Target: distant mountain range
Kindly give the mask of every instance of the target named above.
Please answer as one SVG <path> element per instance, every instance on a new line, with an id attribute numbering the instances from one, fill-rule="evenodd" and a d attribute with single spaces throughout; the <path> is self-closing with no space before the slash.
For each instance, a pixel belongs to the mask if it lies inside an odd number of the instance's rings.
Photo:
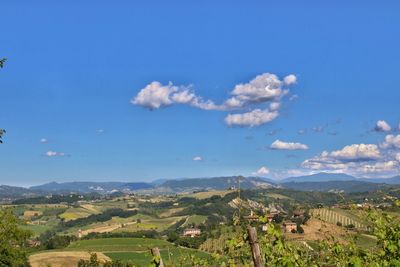
<path id="1" fill-rule="evenodd" d="M 36 191 L 50 192 L 67 193 L 73 192 L 82 193 L 98 192 L 99 193 L 109 193 L 115 191 L 122 191 L 127 190 L 132 191 L 144 189 L 148 189 L 153 187 L 151 184 L 142 182 L 133 183 L 115 182 L 70 182 L 62 183 L 52 182 L 46 184 L 35 186 L 30 187 L 29 189 Z"/>
<path id="2" fill-rule="evenodd" d="M 142 182 L 135 182 L 131 183 L 123 182 L 69 182 L 61 183 L 53 182 L 28 188 L 8 186 L 4 185 L 0 186 L 0 199 L 13 199 L 41 195 L 54 194 L 77 193 L 83 194 L 96 192 L 102 194 L 107 194 L 119 191 L 128 191 L 148 193 L 171 193 L 188 192 L 206 190 L 223 190 L 229 188 L 238 188 L 238 176 L 229 176 L 227 177 L 199 178 L 184 178 L 171 180 L 161 179 L 156 180 L 150 183 Z M 254 177 L 244 177 L 240 179 L 240 187 L 243 189 L 256 189 L 274 187 L 281 187 L 305 191 L 329 191 L 360 192 L 371 191 L 376 190 L 394 185 L 400 185 L 400 177 L 367 179 L 359 178 L 344 174 L 321 173 L 311 175 L 287 178 L 279 181 L 266 178 Z"/>

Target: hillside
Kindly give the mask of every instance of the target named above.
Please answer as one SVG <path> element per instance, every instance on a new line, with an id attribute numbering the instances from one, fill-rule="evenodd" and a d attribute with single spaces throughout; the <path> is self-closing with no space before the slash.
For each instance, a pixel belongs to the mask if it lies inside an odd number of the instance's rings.
<path id="1" fill-rule="evenodd" d="M 205 190 L 221 190 L 233 187 L 236 188 L 239 186 L 238 177 L 234 176 L 230 176 L 228 177 L 200 178 L 185 179 L 179 180 L 169 180 L 160 185 L 161 187 L 168 188 L 176 192 L 188 191 Z M 240 181 L 240 187 L 243 189 L 248 189 L 267 188 L 272 186 L 272 184 L 260 178 L 254 177 L 248 178 L 242 177 Z"/>
<path id="2" fill-rule="evenodd" d="M 286 178 L 280 181 L 280 183 L 297 182 L 317 182 L 336 181 L 346 181 L 356 180 L 358 179 L 354 177 L 346 174 L 326 173 L 322 173 L 324 172 L 310 175 Z"/>
<path id="3" fill-rule="evenodd" d="M 151 184 L 140 182 L 136 183 L 116 182 L 68 182 L 62 183 L 52 182 L 46 184 L 35 186 L 30 187 L 30 189 L 35 190 L 39 190 L 47 192 L 68 193 L 72 192 L 85 193 L 97 192 L 102 193 L 109 193 L 115 191 L 119 191 L 128 190 L 132 191 L 136 190 L 153 188 Z"/>
<path id="4" fill-rule="evenodd" d="M 337 192 L 344 192 L 348 193 L 357 192 L 366 192 L 373 191 L 389 187 L 390 186 L 385 184 L 379 183 L 374 183 L 362 181 L 353 180 L 347 181 L 337 181 L 305 182 L 294 182 L 294 181 L 281 184 L 283 187 L 302 191 L 314 191 Z"/>

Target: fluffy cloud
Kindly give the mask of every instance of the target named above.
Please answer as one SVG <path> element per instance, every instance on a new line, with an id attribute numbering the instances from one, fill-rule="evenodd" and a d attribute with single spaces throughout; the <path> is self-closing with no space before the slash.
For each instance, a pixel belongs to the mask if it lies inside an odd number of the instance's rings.
<path id="1" fill-rule="evenodd" d="M 383 120 L 378 120 L 380 121 L 377 121 L 375 128 L 376 131 L 381 132 L 387 132 L 391 131 L 391 127 L 387 122 Z"/>
<path id="2" fill-rule="evenodd" d="M 301 165 L 304 168 L 313 170 L 345 173 L 361 177 L 374 177 L 378 175 L 383 177 L 392 176 L 398 173 L 400 169 L 399 155 L 390 150 L 380 149 L 376 144 L 352 144 L 354 145 L 345 146 L 343 149 L 330 152 L 325 151 L 318 155 L 310 159 L 305 160 Z"/>
<path id="3" fill-rule="evenodd" d="M 336 159 L 350 161 L 360 161 L 376 159 L 380 158 L 381 155 L 377 145 L 373 144 L 352 144 L 354 145 L 345 146 L 343 149 L 335 151 L 332 152 L 327 154 L 330 157 L 332 157 Z"/>
<path id="4" fill-rule="evenodd" d="M 201 161 L 204 159 L 200 156 L 195 156 L 195 158 L 194 156 L 192 160 L 195 161 Z"/>
<path id="5" fill-rule="evenodd" d="M 269 101 L 278 100 L 283 96 L 289 92 L 283 89 L 283 85 L 285 85 L 285 82 L 282 82 L 276 75 L 267 73 L 257 76 L 252 80 L 248 83 L 243 84 L 239 84 L 235 86 L 232 92 L 233 98 L 241 102 L 243 105 L 251 103 L 261 103 Z M 290 75 L 284 78 L 285 79 L 290 76 L 296 76 Z M 289 78 L 290 80 L 294 78 Z"/>
<path id="6" fill-rule="evenodd" d="M 262 167 L 255 172 L 253 172 L 253 175 L 258 175 L 262 176 L 266 175 L 270 173 L 270 170 L 264 166 Z"/>
<path id="7" fill-rule="evenodd" d="M 65 156 L 65 153 L 62 152 L 48 151 L 44 154 L 48 157 L 52 157 L 61 156 Z"/>
<path id="8" fill-rule="evenodd" d="M 400 135 L 394 136 L 396 135 L 387 135 L 385 138 L 384 142 L 381 145 L 382 148 L 389 149 L 400 149 Z"/>
<path id="9" fill-rule="evenodd" d="M 230 126 L 238 126 L 245 127 L 247 126 L 252 127 L 261 125 L 271 121 L 278 117 L 279 113 L 276 111 L 263 110 L 259 109 L 255 109 L 251 111 L 246 113 L 234 114 L 229 114 L 229 115 L 225 117 L 225 123 Z"/>
<path id="10" fill-rule="evenodd" d="M 225 119 L 226 124 L 230 126 L 251 126 L 249 127 L 258 126 L 269 122 L 278 117 L 282 99 L 289 92 L 287 87 L 296 83 L 297 79 L 295 75 L 291 74 L 280 80 L 275 74 L 265 73 L 257 76 L 249 82 L 236 85 L 231 92 L 231 96 L 219 106 L 210 100 L 205 100 L 201 97 L 196 95 L 190 86 L 176 86 L 171 83 L 164 85 L 159 82 L 155 81 L 149 84 L 139 91 L 139 92 L 131 101 L 132 104 L 143 106 L 151 110 L 157 109 L 175 104 L 179 104 L 188 105 L 205 110 L 217 110 L 224 111 L 246 109 L 251 111 L 233 114 L 228 114 Z"/>
<path id="11" fill-rule="evenodd" d="M 284 83 L 287 85 L 291 85 L 296 83 L 297 81 L 297 77 L 295 75 L 291 74 L 287 76 L 284 79 Z"/>
<path id="12" fill-rule="evenodd" d="M 284 142 L 279 140 L 275 140 L 271 145 L 270 148 L 278 150 L 307 150 L 308 148 L 308 146 L 304 144 L 295 142 Z"/>

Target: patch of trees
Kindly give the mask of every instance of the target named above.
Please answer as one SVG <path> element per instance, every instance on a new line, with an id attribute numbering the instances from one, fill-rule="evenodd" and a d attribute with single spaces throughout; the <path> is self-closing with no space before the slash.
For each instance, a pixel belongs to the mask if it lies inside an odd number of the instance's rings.
<path id="1" fill-rule="evenodd" d="M 96 194 L 87 194 L 83 196 L 82 195 L 72 194 L 68 194 L 64 195 L 53 195 L 48 197 L 46 196 L 42 196 L 27 198 L 19 199 L 12 202 L 12 204 L 16 205 L 27 204 L 52 204 L 69 203 L 69 204 L 84 200 L 87 201 L 98 199 L 99 199 L 100 195 Z"/>
<path id="2" fill-rule="evenodd" d="M 167 236 L 167 241 L 168 241 L 177 245 L 180 246 L 191 248 L 198 249 L 202 243 L 204 243 L 207 238 L 208 237 L 204 234 L 198 237 L 187 237 L 181 236 L 178 232 L 172 231 L 173 232 L 169 232 Z"/>
<path id="3" fill-rule="evenodd" d="M 132 263 L 128 263 L 119 261 L 120 260 L 114 261 L 106 261 L 106 262 L 98 260 L 97 254 L 93 253 L 90 258 L 89 260 L 85 260 L 81 259 L 78 263 L 77 266 L 80 267 L 101 267 L 99 266 L 106 267 L 136 267 L 136 265 Z"/>
<path id="4" fill-rule="evenodd" d="M 124 210 L 119 208 L 113 208 L 107 210 L 100 214 L 94 214 L 87 217 L 69 221 L 61 223 L 63 227 L 69 228 L 70 227 L 77 227 L 87 225 L 92 223 L 108 221 L 109 220 L 113 218 L 111 217 L 118 217 L 125 218 L 136 215 L 138 212 L 137 210 L 129 211 Z"/>
<path id="5" fill-rule="evenodd" d="M 23 230 L 18 227 L 18 220 L 13 213 L 11 209 L 1 209 L 0 212 L 0 266 L 16 266 L 20 267 L 29 266 L 27 259 L 27 253 L 25 245 L 28 239 L 31 235 L 31 232 Z"/>
<path id="6" fill-rule="evenodd" d="M 65 248 L 72 242 L 77 240 L 77 237 L 73 236 L 65 235 L 56 235 L 54 236 L 42 243 L 42 247 L 43 247 L 46 249 L 60 249 Z"/>
<path id="7" fill-rule="evenodd" d="M 83 239 L 87 239 L 108 238 L 149 238 L 156 239 L 161 238 L 161 234 L 158 232 L 154 230 L 150 230 L 148 231 L 125 232 L 119 232 L 115 233 L 111 232 L 103 233 L 90 233 L 82 238 Z"/>

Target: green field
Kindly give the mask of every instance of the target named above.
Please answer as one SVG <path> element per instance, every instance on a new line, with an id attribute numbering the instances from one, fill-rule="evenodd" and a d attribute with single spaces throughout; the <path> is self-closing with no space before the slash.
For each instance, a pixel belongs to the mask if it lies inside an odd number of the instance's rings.
<path id="1" fill-rule="evenodd" d="M 207 216 L 201 215 L 192 215 L 190 216 L 189 216 L 184 224 L 182 225 L 183 227 L 189 225 L 193 224 L 197 225 L 201 224 L 205 222 L 207 218 Z"/>
<path id="2" fill-rule="evenodd" d="M 80 240 L 69 245 L 66 250 L 77 251 L 97 251 L 102 252 L 107 256 L 114 260 L 121 260 L 125 262 L 132 262 L 140 266 L 148 266 L 152 258 L 149 250 L 154 247 L 158 247 L 165 262 L 168 263 L 170 257 L 173 262 L 178 260 L 181 256 L 190 254 L 202 258 L 211 256 L 204 252 L 199 251 L 186 248 L 180 248 L 164 240 L 143 238 L 100 238 L 102 239 Z"/>
<path id="3" fill-rule="evenodd" d="M 47 231 L 52 229 L 52 226 L 48 225 L 33 225 L 28 224 L 24 225 L 21 225 L 20 227 L 25 230 L 28 230 L 32 232 L 34 237 L 38 236 L 43 233 Z"/>
<path id="4" fill-rule="evenodd" d="M 106 252 L 119 251 L 117 252 L 126 251 L 146 251 L 153 247 L 166 248 L 169 246 L 173 246 L 172 244 L 164 240 L 157 239 L 139 238 L 99 238 L 101 239 L 80 240 L 76 242 L 71 243 L 67 248 L 69 250 L 80 250 L 97 251 Z"/>

